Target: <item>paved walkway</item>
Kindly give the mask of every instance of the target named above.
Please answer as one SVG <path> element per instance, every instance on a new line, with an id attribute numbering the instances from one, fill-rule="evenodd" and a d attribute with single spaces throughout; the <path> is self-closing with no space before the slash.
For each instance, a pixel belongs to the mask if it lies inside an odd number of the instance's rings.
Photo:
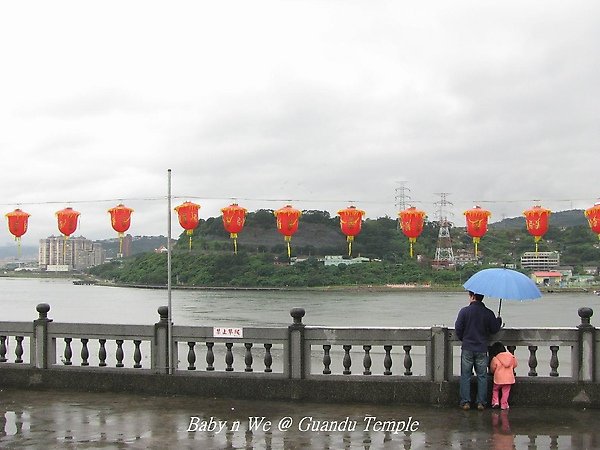
<path id="1" fill-rule="evenodd" d="M 587 449 L 600 448 L 600 411 L 515 408 L 502 412 L 494 410 L 464 412 L 456 408 L 442 408 L 415 406 L 340 405 L 279 402 L 260 402 L 172 397 L 153 397 L 108 393 L 31 392 L 4 390 L 0 392 L 0 448 L 69 449 L 353 449 L 512 449 L 513 445 L 518 449 Z"/>

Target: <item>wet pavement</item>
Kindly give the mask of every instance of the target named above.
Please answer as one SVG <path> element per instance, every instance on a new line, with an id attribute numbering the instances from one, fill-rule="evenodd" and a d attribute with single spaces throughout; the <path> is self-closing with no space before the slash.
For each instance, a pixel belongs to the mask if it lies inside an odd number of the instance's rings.
<path id="1" fill-rule="evenodd" d="M 145 396 L 109 393 L 29 392 L 3 389 L 0 393 L 0 448 L 69 449 L 332 449 L 585 449 L 600 448 L 600 411 L 527 408 L 514 408 L 508 411 L 486 410 L 482 412 L 424 406 L 382 406 L 358 404 L 327 404 L 253 401 Z"/>

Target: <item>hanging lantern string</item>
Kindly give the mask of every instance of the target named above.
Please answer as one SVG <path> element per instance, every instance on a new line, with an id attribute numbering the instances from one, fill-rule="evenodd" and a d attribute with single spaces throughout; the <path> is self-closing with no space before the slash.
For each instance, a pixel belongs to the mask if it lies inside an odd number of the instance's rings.
<path id="1" fill-rule="evenodd" d="M 247 197 L 211 197 L 196 195 L 186 196 L 178 195 L 171 198 L 176 199 L 225 200 L 237 200 L 261 202 L 291 202 L 314 203 L 344 203 L 379 204 L 390 204 L 389 199 L 381 200 L 315 199 L 303 199 Z M 168 198 L 165 196 L 157 196 L 155 197 L 132 197 L 128 198 L 124 197 L 105 199 L 71 200 L 47 201 L 43 201 L 0 203 L 3 206 L 40 205 L 67 204 L 80 204 L 139 201 L 163 201 Z M 594 202 L 599 201 L 598 197 L 591 198 L 559 199 L 534 199 L 472 200 L 457 199 L 453 203 L 476 203 L 480 204 L 523 203 L 532 202 L 539 203 L 543 201 L 545 203 Z M 437 205 L 439 201 L 432 201 L 415 199 L 411 199 L 411 204 Z"/>

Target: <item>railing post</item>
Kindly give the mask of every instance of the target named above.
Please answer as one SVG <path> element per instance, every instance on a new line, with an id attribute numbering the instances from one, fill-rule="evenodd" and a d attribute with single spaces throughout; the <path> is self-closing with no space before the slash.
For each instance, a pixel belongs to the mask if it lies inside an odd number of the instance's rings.
<path id="1" fill-rule="evenodd" d="M 31 364 L 40 369 L 46 369 L 51 365 L 56 364 L 56 347 L 49 342 L 48 333 L 48 323 L 53 321 L 47 317 L 51 306 L 45 303 L 40 303 L 36 307 L 39 317 L 33 321 L 34 333 L 33 332 L 34 338 L 30 345 L 30 353 L 34 359 Z"/>
<path id="2" fill-rule="evenodd" d="M 168 336 L 168 306 L 160 306 L 157 311 L 158 311 L 161 320 L 155 324 L 155 338 L 152 353 L 152 368 L 155 373 L 168 373 L 169 371 L 168 363 L 169 359 Z"/>
<path id="3" fill-rule="evenodd" d="M 578 314 L 581 319 L 581 324 L 577 326 L 579 333 L 578 339 L 579 343 L 578 366 L 579 369 L 577 374 L 573 374 L 577 377 L 577 381 L 592 382 L 595 380 L 595 376 L 594 372 L 595 364 L 594 358 L 595 354 L 594 341 L 595 343 L 595 327 L 590 324 L 590 319 L 593 314 L 593 310 L 588 307 L 583 307 L 578 309 Z"/>
<path id="4" fill-rule="evenodd" d="M 444 327 L 431 327 L 431 350 L 430 355 L 427 361 L 428 367 L 428 375 L 433 382 L 442 382 L 448 380 L 450 370 L 449 363 L 451 359 L 450 353 L 452 349 L 449 345 L 448 332 L 448 328 Z"/>
<path id="5" fill-rule="evenodd" d="M 288 327 L 289 333 L 289 377 L 293 379 L 304 379 L 307 370 L 310 370 L 309 365 L 310 358 L 305 358 L 304 337 L 304 330 L 305 326 L 302 321 L 306 311 L 302 308 L 292 308 L 290 314 L 293 318 L 293 323 Z"/>

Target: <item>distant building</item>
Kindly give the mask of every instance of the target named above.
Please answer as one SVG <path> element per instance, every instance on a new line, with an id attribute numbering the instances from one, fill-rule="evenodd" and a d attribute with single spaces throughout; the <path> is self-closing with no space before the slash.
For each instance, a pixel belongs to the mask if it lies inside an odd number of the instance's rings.
<path id="1" fill-rule="evenodd" d="M 454 260 L 457 266 L 463 266 L 470 263 L 473 264 L 477 264 L 479 261 L 477 257 L 475 257 L 474 252 L 465 250 L 458 249 L 454 254 Z M 481 252 L 478 253 L 481 255 Z"/>
<path id="2" fill-rule="evenodd" d="M 318 261 L 323 261 L 325 266 L 339 266 L 340 264 L 344 264 L 348 265 L 368 262 L 372 261 L 368 258 L 362 257 L 349 258 L 345 258 L 340 255 L 328 255 Z"/>
<path id="3" fill-rule="evenodd" d="M 521 266 L 523 269 L 535 271 L 547 271 L 557 269 L 560 264 L 560 257 L 558 252 L 525 252 L 521 258 Z"/>
<path id="4" fill-rule="evenodd" d="M 132 255 L 132 244 L 133 240 L 132 235 L 128 234 L 123 237 L 122 244 L 122 251 L 121 256 L 124 257 L 128 257 Z"/>
<path id="5" fill-rule="evenodd" d="M 61 271 L 80 270 L 105 263 L 105 251 L 99 243 L 96 243 L 82 236 L 76 237 L 70 237 L 66 239 L 62 236 L 52 236 L 40 240 L 38 262 L 40 269 L 48 271 Z"/>
<path id="6" fill-rule="evenodd" d="M 534 271 L 531 276 L 532 280 L 538 285 L 547 286 L 560 286 L 562 279 L 562 274 L 557 271 Z"/>

